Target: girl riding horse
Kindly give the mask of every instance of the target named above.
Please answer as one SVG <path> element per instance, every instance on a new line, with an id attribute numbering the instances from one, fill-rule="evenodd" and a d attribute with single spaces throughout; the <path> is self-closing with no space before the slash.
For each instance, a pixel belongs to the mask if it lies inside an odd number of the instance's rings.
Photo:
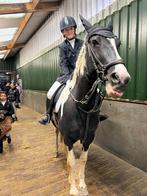
<path id="1" fill-rule="evenodd" d="M 84 195 L 87 195 L 88 193 L 85 182 L 85 164 L 86 164 L 89 146 L 92 142 L 95 136 L 95 132 L 99 121 L 99 113 L 101 104 L 104 97 L 103 90 L 103 86 L 108 96 L 119 97 L 123 95 L 124 90 L 125 90 L 130 79 L 130 76 L 125 66 L 123 61 L 119 55 L 117 49 L 117 45 L 118 39 L 112 31 L 112 27 L 101 27 L 93 26 L 86 20 L 81 16 L 80 17 L 83 25 L 87 33 L 85 43 L 80 51 L 73 74 L 72 78 L 68 81 L 59 98 L 57 103 L 60 101 L 61 105 L 58 113 L 54 113 L 53 123 L 57 126 L 57 136 L 59 130 L 64 139 L 64 142 L 67 147 L 67 161 L 70 167 L 69 179 L 70 185 L 70 195 L 78 195 L 79 191 L 84 191 Z M 79 169 L 79 190 L 76 185 L 75 174 L 77 168 L 73 148 L 74 143 L 80 139 L 82 146 L 82 152 L 79 161 L 80 164 Z"/>

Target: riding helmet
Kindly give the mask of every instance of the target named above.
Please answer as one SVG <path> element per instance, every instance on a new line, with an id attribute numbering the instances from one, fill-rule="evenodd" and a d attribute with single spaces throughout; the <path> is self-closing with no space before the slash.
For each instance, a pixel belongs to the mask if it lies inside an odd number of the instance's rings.
<path id="1" fill-rule="evenodd" d="M 61 32 L 66 28 L 70 27 L 74 27 L 76 30 L 77 26 L 77 25 L 73 17 L 69 16 L 66 16 L 62 18 L 60 22 L 60 28 Z"/>

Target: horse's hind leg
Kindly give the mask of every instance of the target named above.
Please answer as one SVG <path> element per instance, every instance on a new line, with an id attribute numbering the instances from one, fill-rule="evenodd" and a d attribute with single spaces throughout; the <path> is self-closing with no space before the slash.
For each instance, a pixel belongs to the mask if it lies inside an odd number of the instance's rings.
<path id="1" fill-rule="evenodd" d="M 64 155 L 65 154 L 67 157 L 67 148 L 65 144 L 64 143 L 64 139 L 59 130 L 60 129 L 56 129 L 56 156 L 58 159 L 59 155 L 59 142 L 61 145 L 61 150 L 62 148 L 61 152 L 62 150 Z"/>
<path id="2" fill-rule="evenodd" d="M 69 173 L 70 187 L 70 195 L 78 195 L 78 190 L 76 186 L 76 182 L 75 178 L 76 180 L 75 171 L 76 167 L 75 169 L 76 164 L 75 164 L 76 162 L 74 154 L 73 149 L 69 151 L 68 149 L 67 162 L 69 165 Z"/>
<path id="3" fill-rule="evenodd" d="M 67 158 L 67 147 L 64 142 L 64 139 L 61 133 L 60 135 L 60 140 L 62 151 L 62 152 Z"/>
<path id="4" fill-rule="evenodd" d="M 82 193 L 82 195 L 88 195 L 87 187 L 85 183 L 85 167 L 87 160 L 88 150 L 86 151 L 83 150 L 79 159 L 79 186 L 80 190 Z"/>
<path id="5" fill-rule="evenodd" d="M 59 144 L 58 140 L 59 134 L 59 129 L 56 128 L 56 158 L 60 157 L 59 156 Z"/>

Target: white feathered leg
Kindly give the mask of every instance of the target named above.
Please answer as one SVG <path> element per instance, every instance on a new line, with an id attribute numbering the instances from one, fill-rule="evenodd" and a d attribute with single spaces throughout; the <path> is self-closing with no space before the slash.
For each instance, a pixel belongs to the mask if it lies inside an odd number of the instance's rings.
<path id="1" fill-rule="evenodd" d="M 67 162 L 68 163 L 70 168 L 69 169 L 69 175 L 70 189 L 70 195 L 78 195 L 78 190 L 76 186 L 76 182 L 75 177 L 76 179 L 75 172 L 75 164 L 76 162 L 74 154 L 73 149 L 69 151 L 68 149 Z"/>
<path id="2" fill-rule="evenodd" d="M 83 195 L 88 195 L 87 187 L 85 181 L 85 166 L 87 161 L 88 151 L 82 151 L 79 161 L 79 187 L 81 192 L 82 190 Z"/>

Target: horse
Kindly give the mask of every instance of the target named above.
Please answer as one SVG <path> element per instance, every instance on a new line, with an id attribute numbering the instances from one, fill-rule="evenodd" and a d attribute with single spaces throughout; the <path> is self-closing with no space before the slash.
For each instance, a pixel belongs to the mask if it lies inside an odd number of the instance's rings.
<path id="1" fill-rule="evenodd" d="M 117 47 L 120 42 L 117 36 L 113 34 L 113 29 L 112 25 L 105 27 L 94 26 L 89 23 L 85 18 L 80 15 L 81 21 L 87 33 L 85 41 L 77 59 L 75 69 L 71 78 L 66 84 L 62 92 L 61 93 L 56 105 L 61 105 L 57 112 L 54 111 L 54 118 L 51 119 L 56 128 L 56 138 L 57 156 L 58 154 L 58 133 L 62 133 L 61 134 L 64 140 L 64 143 L 67 149 L 67 162 L 70 168 L 69 175 L 70 191 L 70 195 L 78 195 L 80 191 L 84 191 L 84 195 L 88 195 L 87 187 L 85 181 L 85 167 L 87 159 L 89 146 L 93 142 L 95 135 L 96 130 L 99 122 L 99 117 L 100 107 L 104 98 L 106 90 L 107 96 L 121 97 L 130 79 L 130 76 L 125 66 L 123 61 L 118 52 Z M 82 147 L 82 151 L 79 160 L 79 187 L 77 187 L 76 182 L 75 170 L 77 169 L 75 155 L 73 149 L 74 144 L 79 140 Z"/>

